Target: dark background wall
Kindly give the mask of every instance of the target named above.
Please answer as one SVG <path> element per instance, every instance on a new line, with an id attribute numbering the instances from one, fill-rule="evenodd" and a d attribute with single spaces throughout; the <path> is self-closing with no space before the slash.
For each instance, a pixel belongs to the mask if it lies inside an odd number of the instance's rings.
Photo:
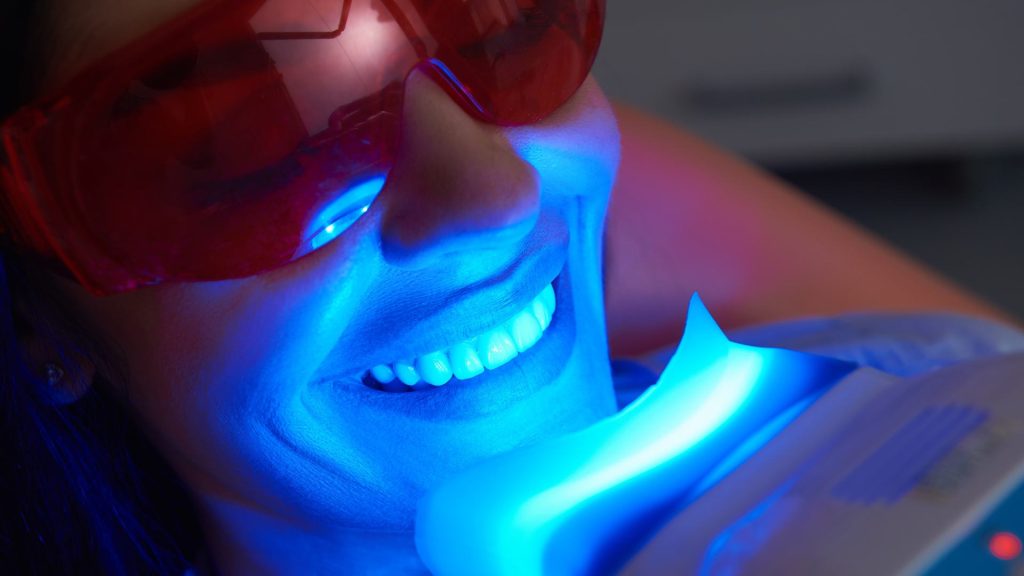
<path id="1" fill-rule="evenodd" d="M 754 161 L 843 212 L 975 292 L 1020 317 L 1024 317 L 1024 32 L 1024 2 L 1015 0 L 608 0 L 608 22 L 595 73 L 611 97 L 641 107 Z"/>

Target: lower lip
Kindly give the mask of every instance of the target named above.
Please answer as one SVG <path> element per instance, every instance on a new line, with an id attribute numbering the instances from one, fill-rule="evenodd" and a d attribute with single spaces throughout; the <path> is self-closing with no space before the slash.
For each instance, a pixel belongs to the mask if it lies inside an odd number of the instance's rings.
<path id="1" fill-rule="evenodd" d="M 340 394 L 357 396 L 359 401 L 382 411 L 399 413 L 407 417 L 435 420 L 440 414 L 451 420 L 473 419 L 502 411 L 558 379 L 567 364 L 576 339 L 576 328 L 570 276 L 567 267 L 553 283 L 557 306 L 551 322 L 541 338 L 534 346 L 505 365 L 465 381 L 453 380 L 445 385 L 430 390 L 387 393 L 372 389 L 364 385 L 338 385 L 335 391 Z"/>

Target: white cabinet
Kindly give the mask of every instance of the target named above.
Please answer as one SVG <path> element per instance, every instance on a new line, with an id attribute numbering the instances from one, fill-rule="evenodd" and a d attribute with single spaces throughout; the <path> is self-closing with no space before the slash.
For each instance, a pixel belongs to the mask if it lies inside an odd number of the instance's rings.
<path id="1" fill-rule="evenodd" d="M 1024 0 L 609 0 L 604 43 L 594 72 L 610 96 L 656 113 L 743 155 L 770 164 L 937 153 L 958 153 L 991 146 L 1024 144 Z"/>

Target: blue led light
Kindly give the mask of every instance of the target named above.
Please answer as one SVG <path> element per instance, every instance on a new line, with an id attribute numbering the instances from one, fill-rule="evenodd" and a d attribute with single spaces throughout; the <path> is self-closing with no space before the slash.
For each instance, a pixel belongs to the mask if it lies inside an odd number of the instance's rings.
<path id="1" fill-rule="evenodd" d="M 824 390 L 854 368 L 853 364 L 789 351 L 753 347 L 729 342 L 696 296 L 691 301 L 684 337 L 657 384 L 618 414 L 577 433 L 505 454 L 449 479 L 420 502 L 416 527 L 416 544 L 422 559 L 434 574 L 557 575 L 615 571 L 645 540 L 700 489 L 708 488 L 699 482 L 755 433 L 800 402 Z"/>
<path id="2" fill-rule="evenodd" d="M 314 222 L 312 228 L 317 231 L 309 241 L 311 250 L 315 250 L 326 244 L 343 232 L 350 226 L 362 215 L 368 211 L 370 205 L 382 189 L 386 179 L 385 175 L 380 175 L 361 182 L 353 186 L 324 207 Z"/>
<path id="3" fill-rule="evenodd" d="M 817 399 L 821 394 L 817 394 L 800 401 L 769 422 L 744 442 L 716 466 L 690 491 L 689 498 L 693 499 L 704 493 L 720 481 L 774 437 Z"/>

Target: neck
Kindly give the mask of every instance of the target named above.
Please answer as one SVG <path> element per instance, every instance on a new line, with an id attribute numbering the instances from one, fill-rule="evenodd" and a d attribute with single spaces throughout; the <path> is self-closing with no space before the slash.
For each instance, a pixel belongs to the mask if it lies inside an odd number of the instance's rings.
<path id="1" fill-rule="evenodd" d="M 292 521 L 253 510 L 239 504 L 220 501 L 214 504 L 206 503 L 203 523 L 209 548 L 210 562 L 216 569 L 209 572 L 225 576 L 248 575 L 317 574 L 428 574 L 416 553 L 412 531 L 392 532 L 343 528 L 327 525 L 299 525 Z"/>

